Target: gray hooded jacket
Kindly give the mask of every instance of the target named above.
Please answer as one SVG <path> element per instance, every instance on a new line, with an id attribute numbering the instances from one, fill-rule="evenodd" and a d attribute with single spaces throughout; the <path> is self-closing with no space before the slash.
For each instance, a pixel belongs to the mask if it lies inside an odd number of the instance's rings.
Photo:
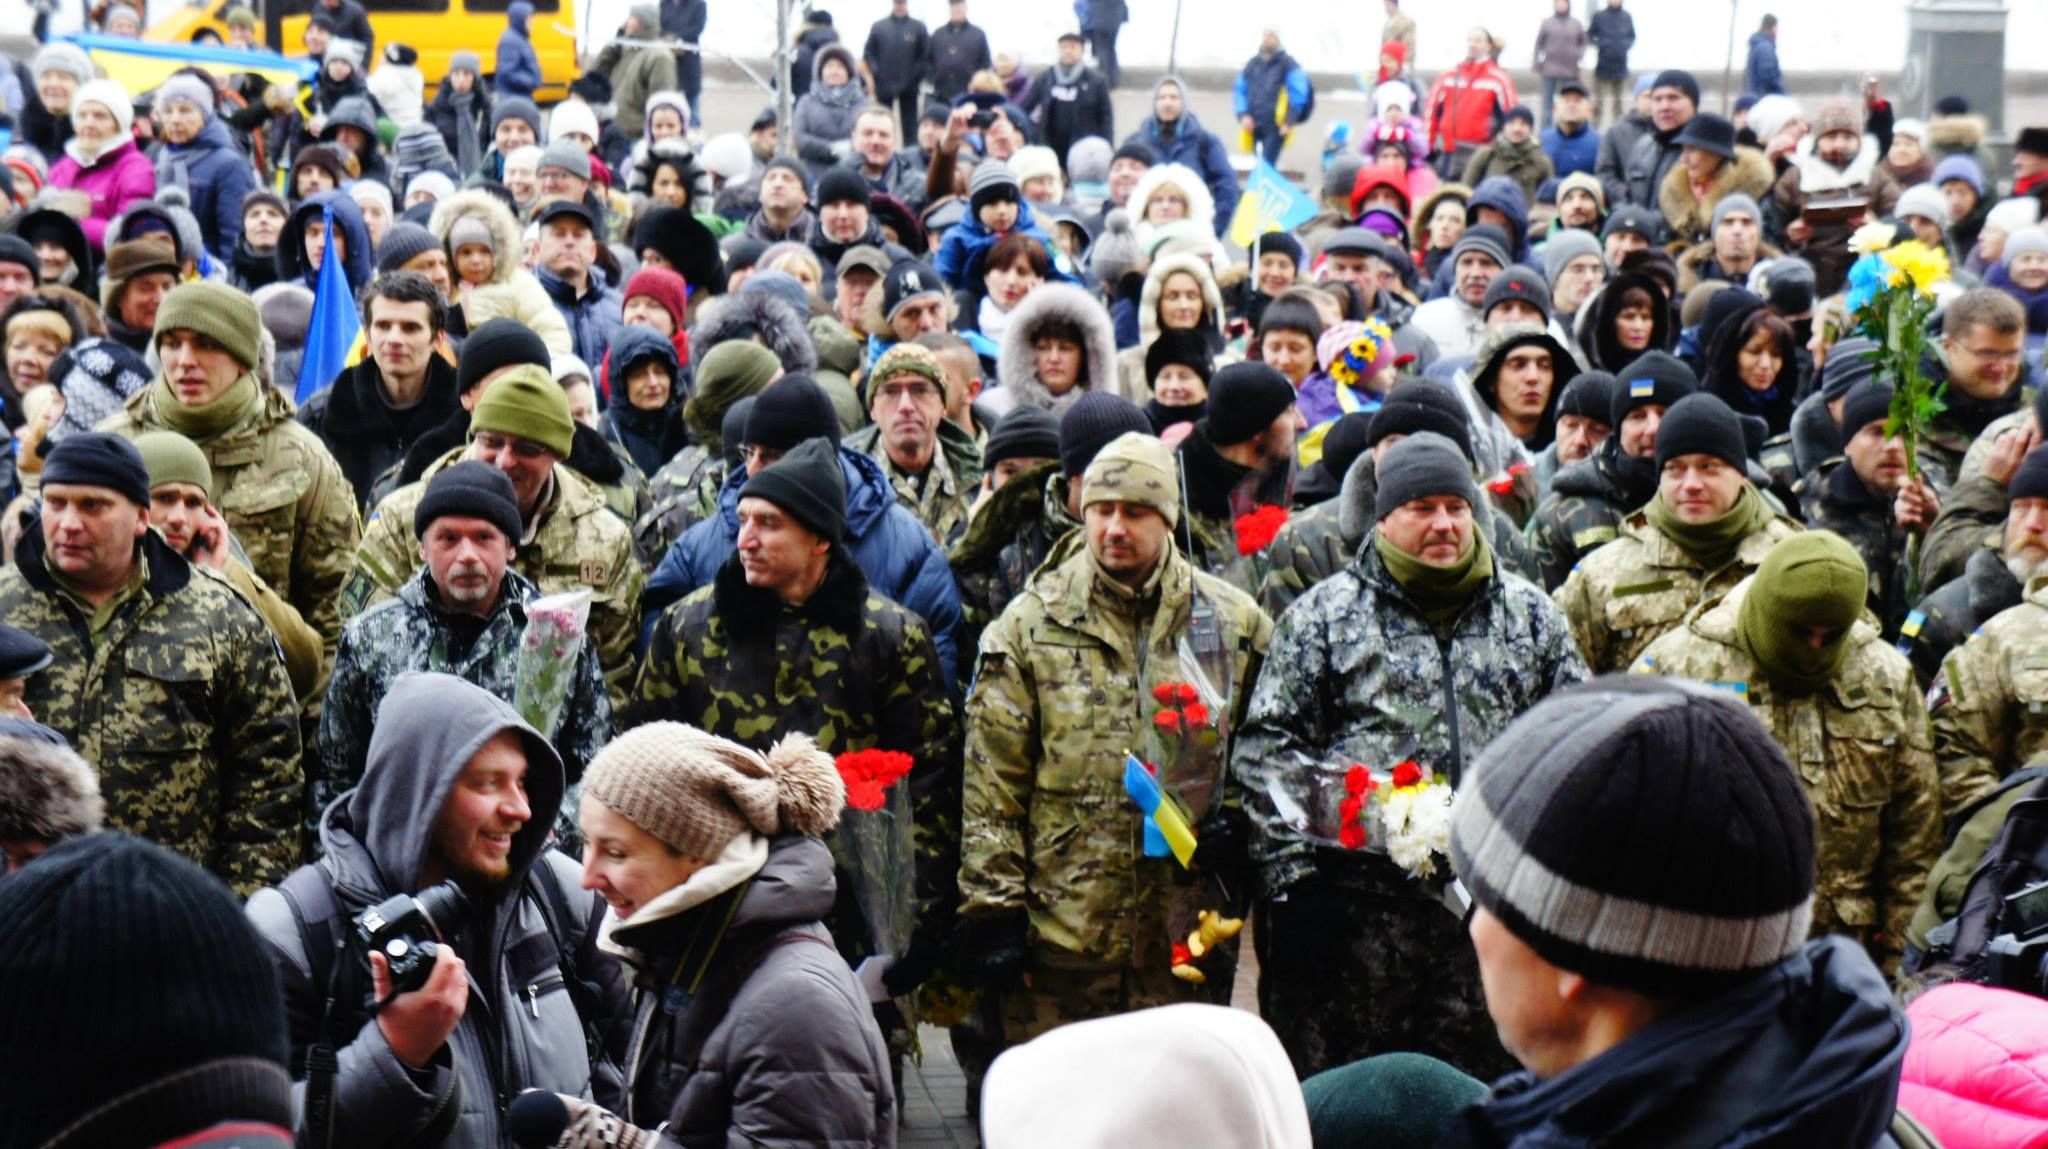
<path id="1" fill-rule="evenodd" d="M 499 1118 L 513 1095 L 533 1087 L 588 1097 L 610 1107 L 621 1099 L 617 1062 L 629 1014 L 619 966 L 595 948 L 602 903 L 579 887 L 575 863 L 544 847 L 565 786 L 560 758 L 506 703 L 450 674 L 400 675 L 380 707 L 362 783 L 327 807 L 319 829 L 324 858 L 313 866 L 330 886 L 345 920 L 399 892 L 417 892 L 435 818 L 473 754 L 502 731 L 517 731 L 526 747 L 528 800 L 536 814 L 513 838 L 509 877 L 495 903 L 471 894 L 472 921 L 453 942 L 467 965 L 471 992 L 465 1014 L 443 1050 L 424 1071 L 403 1065 L 360 999 L 336 1005 L 362 1020 L 353 1040 L 336 1050 L 340 1067 L 334 1097 L 336 1145 L 365 1148 L 410 1144 L 449 1104 L 460 1107 L 452 1130 L 439 1146 L 496 1149 L 506 1144 Z M 303 1054 L 319 1037 L 325 986 L 316 986 L 293 905 L 278 888 L 253 895 L 246 912 L 273 950 L 285 991 L 294 1051 L 295 1094 L 303 1098 Z M 610 1053 L 593 1073 L 583 1025 L 561 972 L 563 953 L 581 981 L 600 988 L 602 1016 L 591 1019 Z M 555 881 L 563 904 L 585 914 L 582 921 L 554 923 L 559 945 L 547 938 L 553 911 L 536 883 Z M 368 995 L 367 970 L 357 980 Z"/>

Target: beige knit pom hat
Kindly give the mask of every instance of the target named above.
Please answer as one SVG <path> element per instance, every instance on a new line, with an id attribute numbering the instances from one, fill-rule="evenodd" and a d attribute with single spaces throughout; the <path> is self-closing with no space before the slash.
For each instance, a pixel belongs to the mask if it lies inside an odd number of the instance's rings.
<path id="1" fill-rule="evenodd" d="M 845 802 L 844 786 L 833 760 L 806 734 L 784 736 L 765 756 L 745 746 L 681 723 L 657 722 L 635 728 L 609 742 L 588 765 L 581 790 L 687 857 L 716 859 L 734 838 L 750 829 L 765 836 L 792 834 L 819 837 L 836 825 Z"/>

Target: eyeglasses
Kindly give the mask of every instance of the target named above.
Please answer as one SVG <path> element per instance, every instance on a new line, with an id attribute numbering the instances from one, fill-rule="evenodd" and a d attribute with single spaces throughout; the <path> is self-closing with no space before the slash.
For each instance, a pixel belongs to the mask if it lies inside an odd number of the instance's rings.
<path id="1" fill-rule="evenodd" d="M 525 461 L 538 461 L 549 456 L 551 450 L 542 444 L 529 440 L 508 438 L 486 433 L 475 436 L 477 446 L 494 454 L 508 449 L 519 459 Z"/>
<path id="2" fill-rule="evenodd" d="M 939 388 L 928 382 L 917 382 L 884 384 L 880 389 L 880 395 L 888 404 L 895 404 L 907 397 L 920 404 L 929 400 L 936 400 L 940 394 Z"/>
<path id="3" fill-rule="evenodd" d="M 1997 363 L 2015 363 L 2021 360 L 2025 349 L 2016 349 L 2008 351 L 1999 351 L 1979 350 L 1960 343 L 1956 346 L 1967 353 L 1970 357 Z"/>

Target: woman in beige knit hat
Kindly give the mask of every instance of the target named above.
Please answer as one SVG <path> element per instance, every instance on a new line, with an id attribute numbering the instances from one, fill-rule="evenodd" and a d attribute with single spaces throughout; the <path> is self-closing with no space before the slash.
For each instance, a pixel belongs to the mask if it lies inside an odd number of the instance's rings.
<path id="1" fill-rule="evenodd" d="M 661 1123 L 667 1139 L 687 1144 L 740 1142 L 893 1146 L 897 1115 L 889 1056 L 867 998 L 822 923 L 836 898 L 833 857 L 820 838 L 838 822 L 846 793 L 832 759 L 805 736 L 787 736 L 765 754 L 679 723 L 656 722 L 628 731 L 600 751 L 584 774 L 579 818 L 585 844 L 583 882 L 608 904 L 599 944 L 634 970 L 635 1015 L 629 1047 L 625 1112 L 615 1115 L 584 1101 L 562 1096 L 571 1118 L 561 1149 L 652 1149 Z"/>

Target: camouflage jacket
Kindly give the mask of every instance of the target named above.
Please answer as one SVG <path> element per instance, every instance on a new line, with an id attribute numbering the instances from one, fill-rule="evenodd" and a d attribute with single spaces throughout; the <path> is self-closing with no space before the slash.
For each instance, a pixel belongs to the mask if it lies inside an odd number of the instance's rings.
<path id="1" fill-rule="evenodd" d="M 622 702 L 632 682 L 634 641 L 639 597 L 646 576 L 634 556 L 628 526 L 610 512 L 594 484 L 562 465 L 553 471 L 554 484 L 532 542 L 520 545 L 511 566 L 546 595 L 588 587 L 593 593 L 589 626 L 615 707 Z M 462 457 L 467 448 L 454 450 L 426 469 L 422 478 L 393 492 L 374 509 L 341 600 L 342 615 L 352 618 L 374 603 L 395 594 L 422 566 L 412 527 L 413 513 L 435 473 Z"/>
<path id="2" fill-rule="evenodd" d="M 206 867 L 242 896 L 284 879 L 300 858 L 302 779 L 299 707 L 277 646 L 264 620 L 223 578 L 180 557 L 154 531 L 145 533 L 140 551 L 147 577 L 117 608 L 95 641 L 88 617 L 46 569 L 41 533 L 31 529 L 18 543 L 14 563 L 0 571 L 0 617 L 49 644 L 55 661 L 27 679 L 25 699 L 39 721 L 66 735 L 80 755 L 97 767 L 109 827 L 151 839 Z"/>
<path id="3" fill-rule="evenodd" d="M 1650 524 L 1644 511 L 1638 510 L 1621 521 L 1620 538 L 1583 557 L 1553 597 L 1570 622 L 1572 634 L 1590 669 L 1596 674 L 1625 672 L 1654 639 L 1679 626 L 1689 610 L 1720 595 L 1751 575 L 1776 543 L 1803 529 L 1795 521 L 1776 516 L 1764 530 L 1746 537 L 1737 545 L 1735 561 L 1710 573 L 1672 539 Z"/>
<path id="4" fill-rule="evenodd" d="M 929 627 L 917 615 L 872 590 L 858 566 L 835 549 L 823 582 L 804 604 L 792 608 L 768 592 L 749 587 L 736 555 L 720 568 L 714 580 L 671 606 L 656 622 L 622 728 L 663 720 L 685 723 L 764 751 L 788 733 L 808 733 L 830 755 L 877 748 L 910 754 L 919 898 L 925 923 L 935 925 L 952 909 L 958 864 L 960 791 L 959 727 Z"/>
<path id="5" fill-rule="evenodd" d="M 1913 535 L 1896 524 L 1892 498 L 1868 492 L 1844 457 L 1830 461 L 1796 486 L 1802 516 L 1810 529 L 1830 531 L 1844 538 L 1856 549 L 1866 565 L 1868 584 L 1867 604 L 1881 623 L 1881 635 L 1888 641 L 1896 641 L 1910 605 L 1920 599 L 1920 584 L 1915 564 L 1917 546 Z"/>
<path id="6" fill-rule="evenodd" d="M 844 447 L 871 456 L 881 465 L 900 502 L 927 527 L 942 547 L 951 546 L 965 531 L 970 508 L 978 490 L 982 471 L 980 450 L 971 436 L 951 420 L 941 420 L 937 431 L 938 448 L 921 486 L 894 467 L 880 441 L 880 425 L 871 425 L 845 438 Z"/>
<path id="7" fill-rule="evenodd" d="M 1612 472 L 1609 453 L 1603 449 L 1587 460 L 1563 468 L 1554 479 L 1549 493 L 1537 508 L 1526 527 L 1528 562 L 1536 580 L 1548 591 L 1556 591 L 1583 556 L 1617 537 L 1622 519 L 1642 505 L 1626 506 L 1631 501 Z"/>
<path id="8" fill-rule="evenodd" d="M 2018 765 L 2048 748 L 2048 576 L 2038 576 L 2027 584 L 2022 603 L 1985 621 L 1969 639 L 1949 653 L 1930 690 L 1928 700 L 1945 811 L 1951 812 L 1989 791 Z"/>
<path id="9" fill-rule="evenodd" d="M 1081 523 L 1066 511 L 1067 482 L 1057 462 L 1049 462 L 1017 475 L 994 493 L 972 520 L 948 557 L 961 599 L 963 621 L 958 643 L 962 659 L 970 663 L 982 632 L 1026 586 L 1032 574 L 1058 540 Z"/>
<path id="10" fill-rule="evenodd" d="M 2032 420 L 2031 401 L 2013 412 L 1995 419 L 1971 442 L 1960 463 L 1950 470 L 1957 483 L 1981 475 L 1985 464 L 1997 440 L 2008 431 L 2025 430 Z"/>
<path id="11" fill-rule="evenodd" d="M 1338 496 L 1295 513 L 1268 545 L 1258 595 L 1260 606 L 1276 619 L 1298 596 L 1351 562 L 1364 535 L 1373 527 L 1377 469 L 1370 453 L 1365 453 L 1346 472 Z M 1508 515 L 1487 500 L 1474 511 L 1484 519 L 1496 566 L 1530 578 L 1531 558 L 1525 538 Z"/>
<path id="12" fill-rule="evenodd" d="M 1923 701 L 1907 660 L 1883 641 L 1867 616 L 1851 630 L 1848 660 L 1826 689 L 1804 697 L 1780 692 L 1768 683 L 1736 633 L 1738 613 L 1750 583 L 1746 581 L 1649 646 L 1630 671 L 1691 679 L 1733 690 L 1747 700 L 1795 765 L 1815 812 L 1817 869 L 1812 936 L 1837 933 L 1855 936 L 1888 971 L 1896 967 L 1908 926 L 1923 894 L 1927 872 L 1941 852 L 1941 805 Z"/>
<path id="13" fill-rule="evenodd" d="M 1589 677 L 1561 612 L 1533 584 L 1511 573 L 1499 573 L 1459 615 L 1448 638 L 1440 636 L 1412 603 L 1368 542 L 1350 565 L 1304 594 L 1283 616 L 1233 751 L 1232 764 L 1256 830 L 1251 851 L 1269 897 L 1315 871 L 1315 844 L 1303 831 L 1335 841 L 1345 771 L 1356 762 L 1386 770 L 1406 758 L 1456 783 L 1462 771 L 1512 719 L 1552 692 Z"/>
<path id="14" fill-rule="evenodd" d="M 671 547 L 691 525 L 717 514 L 719 497 L 726 474 L 725 462 L 717 453 L 697 444 L 678 452 L 647 481 L 652 500 L 650 509 L 633 522 L 633 538 L 636 555 L 644 568 L 652 571 Z"/>
<path id="15" fill-rule="evenodd" d="M 1939 587 L 1960 576 L 1975 552 L 1987 548 L 2002 548 L 2004 525 L 2011 509 L 2007 487 L 1980 473 L 1954 484 L 1920 547 L 1919 575 L 1922 586 Z"/>
<path id="16" fill-rule="evenodd" d="M 411 671 L 434 671 L 456 675 L 510 702 L 515 696 L 519 677 L 519 649 L 526 622 L 525 604 L 541 592 L 522 575 L 507 569 L 496 606 L 485 619 L 454 615 L 439 604 L 429 570 L 422 568 L 391 597 L 372 605 L 345 625 L 321 716 L 316 755 L 309 756 L 308 813 L 315 828 L 328 803 L 361 781 L 378 706 L 398 675 Z M 594 645 L 586 641 L 569 677 L 568 692 L 552 742 L 562 758 L 568 784 L 579 781 L 583 768 L 612 735 L 612 713 Z"/>
<path id="17" fill-rule="evenodd" d="M 1953 402 L 1949 412 L 1935 417 L 1924 433 L 1923 458 L 1938 461 L 1943 478 L 1958 480 L 1981 473 L 1984 462 L 1997 438 L 2006 431 L 2022 427 L 2031 417 L 2030 409 L 2035 391 L 2033 374 L 2022 361 L 2022 379 L 2012 400 L 2014 410 L 1989 420 L 1979 432 L 1972 434 L 1957 424 Z"/>
<path id="18" fill-rule="evenodd" d="M 1936 589 L 1909 612 L 1901 628 L 1897 648 L 1909 658 L 1923 687 L 1930 687 L 1946 657 L 1986 621 L 2022 602 L 2022 587 L 2006 565 L 1999 548 L 1984 547 L 1971 554 L 1963 575 Z"/>
<path id="19" fill-rule="evenodd" d="M 1127 752 L 1143 753 L 1158 705 L 1151 692 L 1158 684 L 1188 680 L 1181 647 L 1199 628 L 1213 647 L 1226 713 L 1236 712 L 1269 644 L 1272 625 L 1247 595 L 1193 567 L 1171 548 L 1149 587 L 1136 593 L 1098 575 L 1082 532 L 1071 532 L 1056 546 L 1025 589 L 984 633 L 968 713 L 961 892 L 963 914 L 972 917 L 1024 913 L 1040 959 L 1083 969 L 1126 965 L 1165 933 L 1176 862 L 1141 858 L 1141 814 L 1122 784 Z M 1202 778 L 1200 803 L 1237 801 L 1217 745 L 1213 766 L 1196 759 L 1185 775 Z"/>
<path id="20" fill-rule="evenodd" d="M 222 433 L 197 443 L 209 460 L 215 481 L 214 503 L 231 527 L 254 571 L 320 633 L 327 656 L 338 641 L 341 621 L 337 601 L 362 532 L 353 489 L 318 435 L 295 420 L 291 401 L 278 390 L 259 382 L 260 400 L 245 417 Z M 129 398 L 122 412 L 104 421 L 99 428 L 131 439 L 151 430 L 179 430 L 158 411 L 156 387 L 148 387 Z"/>

